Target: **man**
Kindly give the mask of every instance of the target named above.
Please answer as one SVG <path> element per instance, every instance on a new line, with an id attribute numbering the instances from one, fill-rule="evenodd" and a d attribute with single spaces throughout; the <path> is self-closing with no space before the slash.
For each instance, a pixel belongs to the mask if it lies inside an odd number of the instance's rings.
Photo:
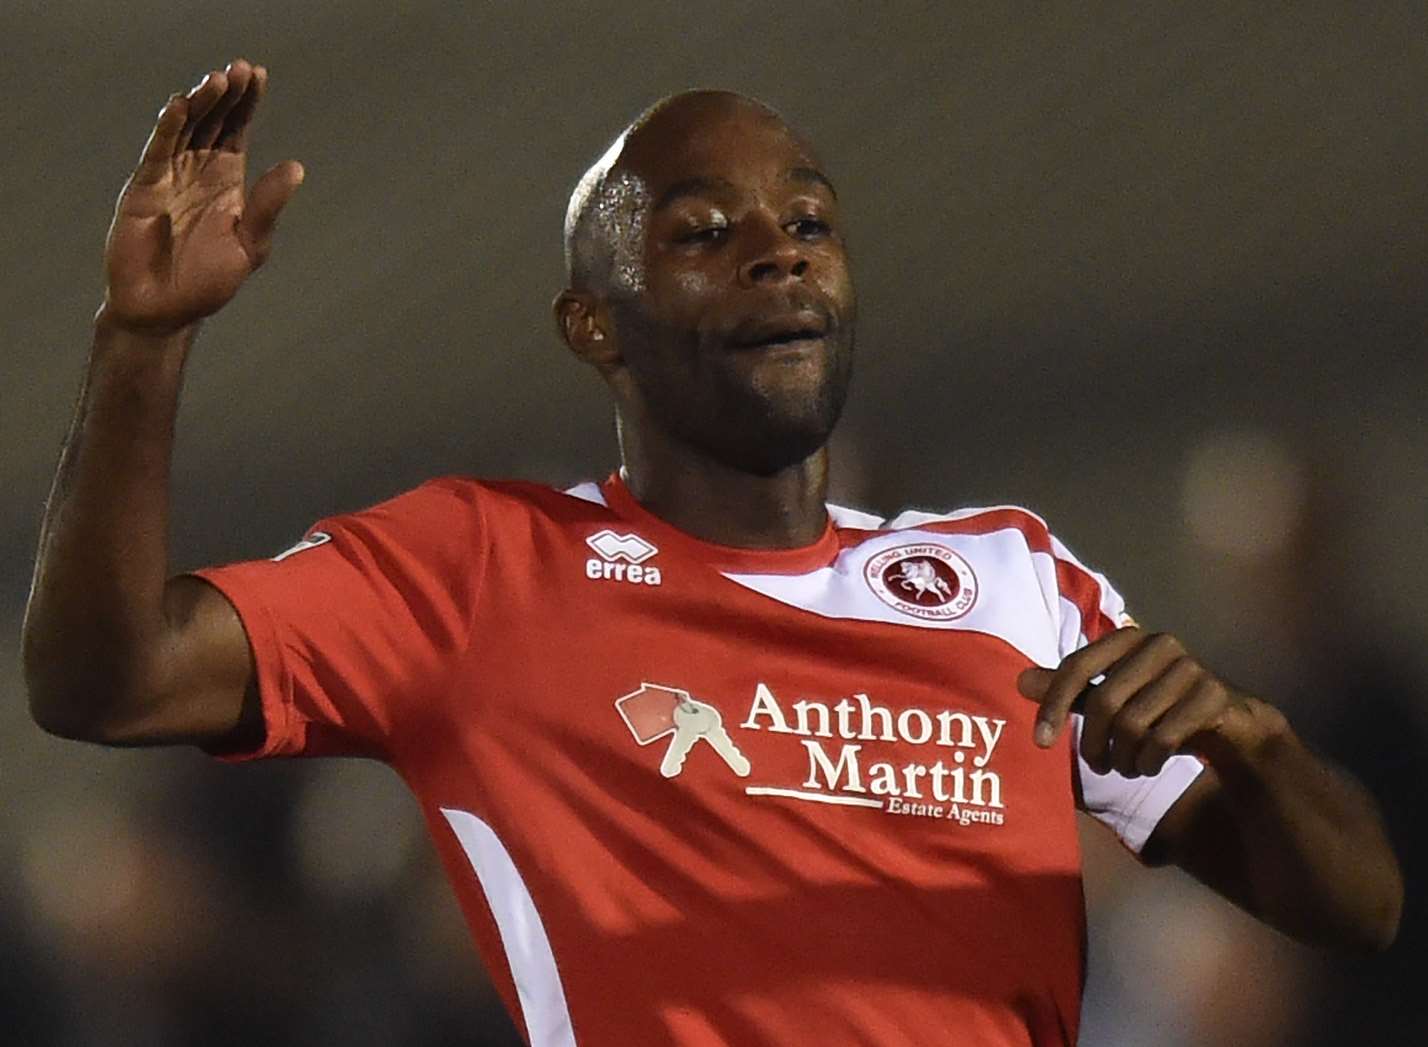
<path id="1" fill-rule="evenodd" d="M 1087 809 L 1148 862 L 1175 862 L 1260 918 L 1308 942 L 1383 949 L 1395 936 L 1402 881 L 1373 804 L 1357 784 L 1308 753 L 1273 706 L 1226 686 L 1167 635 L 1141 632 L 1105 579 L 1083 568 L 1034 515 L 1009 508 L 881 519 L 826 504 L 827 445 L 849 378 L 856 310 L 836 195 L 809 146 L 763 105 L 725 92 L 691 92 L 663 101 L 630 127 L 577 186 L 566 221 L 569 286 L 554 303 L 562 339 L 612 390 L 624 467 L 608 480 L 557 492 L 532 484 L 440 479 L 365 512 L 330 518 L 276 558 L 167 579 L 167 476 L 181 371 L 199 321 L 222 307 L 267 255 L 276 218 L 303 179 L 298 164 L 277 164 L 244 195 L 245 135 L 266 86 L 266 71 L 238 60 L 167 103 L 115 211 L 88 381 L 48 508 L 24 638 L 34 717 L 52 733 L 114 745 L 193 743 L 224 756 L 361 754 L 389 761 L 413 788 L 494 980 L 532 1044 L 1062 1044 L 1076 1039 L 1085 932 L 1074 811 Z"/>

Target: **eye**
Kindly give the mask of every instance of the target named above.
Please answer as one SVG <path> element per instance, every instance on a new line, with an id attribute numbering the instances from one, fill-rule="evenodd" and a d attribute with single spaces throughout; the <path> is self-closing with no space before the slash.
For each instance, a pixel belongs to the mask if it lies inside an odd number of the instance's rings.
<path id="1" fill-rule="evenodd" d="M 831 232 L 831 227 L 821 219 L 813 217 L 803 217 L 790 222 L 785 228 L 792 235 L 801 239 L 817 239 L 827 235 Z"/>
<path id="2" fill-rule="evenodd" d="M 699 245 L 708 245 L 720 243 L 727 237 L 729 227 L 722 225 L 710 225 L 696 228 L 682 234 L 678 238 L 678 242 L 682 244 Z"/>

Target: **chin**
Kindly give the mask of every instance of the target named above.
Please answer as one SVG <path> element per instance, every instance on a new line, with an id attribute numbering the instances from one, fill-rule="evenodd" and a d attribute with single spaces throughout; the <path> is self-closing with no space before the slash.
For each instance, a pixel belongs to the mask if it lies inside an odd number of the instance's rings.
<path id="1" fill-rule="evenodd" d="M 827 434 L 817 438 L 808 438 L 795 440 L 777 439 L 762 443 L 750 442 L 745 446 L 719 448 L 714 453 L 724 464 L 741 472 L 762 477 L 771 477 L 802 464 L 818 453 L 827 444 Z"/>
<path id="2" fill-rule="evenodd" d="M 826 446 L 841 413 L 843 398 L 825 387 L 818 396 L 779 401 L 754 396 L 744 405 L 745 409 L 728 411 L 722 423 L 704 440 L 705 450 L 730 467 L 758 476 L 771 476 L 803 463 Z"/>

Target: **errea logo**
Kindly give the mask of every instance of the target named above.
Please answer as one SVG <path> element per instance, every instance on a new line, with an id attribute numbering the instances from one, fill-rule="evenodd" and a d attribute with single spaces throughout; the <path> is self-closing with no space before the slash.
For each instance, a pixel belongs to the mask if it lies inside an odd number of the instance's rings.
<path id="1" fill-rule="evenodd" d="M 618 534 L 606 528 L 586 538 L 586 543 L 597 555 L 586 560 L 586 577 L 593 580 L 608 580 L 655 586 L 662 584 L 661 570 L 656 566 L 645 566 L 645 562 L 658 553 L 657 547 L 635 534 Z"/>

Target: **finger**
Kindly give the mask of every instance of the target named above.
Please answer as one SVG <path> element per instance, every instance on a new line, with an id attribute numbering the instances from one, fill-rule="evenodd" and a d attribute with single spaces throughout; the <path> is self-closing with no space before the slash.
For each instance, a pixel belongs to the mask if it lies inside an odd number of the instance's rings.
<path id="1" fill-rule="evenodd" d="M 1039 702 L 1055 677 L 1055 670 L 1037 666 L 1033 666 L 1026 669 L 1019 675 L 1017 683 L 1019 691 L 1023 696 Z M 1070 713 L 1080 713 L 1084 711 L 1084 706 L 1088 695 L 1094 692 L 1096 685 L 1092 683 L 1074 699 L 1070 708 Z"/>
<path id="2" fill-rule="evenodd" d="M 251 189 L 237 227 L 238 235 L 253 262 L 255 268 L 266 260 L 270 248 L 272 235 L 279 215 L 305 178 L 305 169 L 297 161 L 287 161 L 276 165 L 262 175 Z"/>
<path id="3" fill-rule="evenodd" d="M 1086 699 L 1080 743 L 1081 754 L 1092 767 L 1103 774 L 1111 765 L 1110 741 L 1112 726 L 1121 713 L 1124 706 L 1139 692 L 1162 676 L 1183 653 L 1177 641 L 1164 633 L 1141 638 L 1139 644 L 1116 664 L 1108 669 L 1102 682 L 1091 690 Z"/>
<path id="4" fill-rule="evenodd" d="M 211 149 L 222 131 L 227 117 L 245 94 L 251 75 L 251 67 L 240 58 L 224 69 L 227 82 L 225 91 L 194 128 L 190 145 L 194 149 Z"/>
<path id="5" fill-rule="evenodd" d="M 176 145 L 176 151 L 189 149 L 194 130 L 227 90 L 227 78 L 223 71 L 215 70 L 210 72 L 193 88 L 187 94 L 187 109 L 186 120 Z"/>
<path id="6" fill-rule="evenodd" d="M 1066 658 L 1047 681 L 1035 674 L 1023 673 L 1017 682 L 1022 693 L 1039 701 L 1041 706 L 1035 731 L 1035 743 L 1044 748 L 1052 744 L 1063 728 L 1073 704 L 1094 678 L 1100 675 L 1122 658 L 1139 642 L 1142 634 L 1138 628 L 1127 628 L 1115 631 L 1080 649 Z M 1038 696 L 1027 693 L 1027 688 L 1033 688 L 1045 681 L 1045 690 Z"/>
<path id="7" fill-rule="evenodd" d="M 154 127 L 145 145 L 133 179 L 136 184 L 152 184 L 164 176 L 169 170 L 179 136 L 185 123 L 187 112 L 187 102 L 182 94 L 173 94 L 160 110 Z"/>
<path id="8" fill-rule="evenodd" d="M 1187 748 L 1194 736 L 1217 725 L 1222 718 L 1231 701 L 1229 692 L 1220 681 L 1209 675 L 1203 675 L 1186 697 L 1154 724 L 1136 756 L 1136 766 L 1140 774 L 1148 776 L 1158 774 L 1169 757 Z"/>
<path id="9" fill-rule="evenodd" d="M 248 131 L 255 112 L 266 92 L 267 70 L 261 66 L 255 66 L 243 95 L 228 115 L 214 146 L 225 151 L 242 152 L 246 148 Z"/>
<path id="10" fill-rule="evenodd" d="M 1173 662 L 1157 677 L 1133 695 L 1123 704 L 1110 725 L 1109 757 L 1102 753 L 1100 768 L 1111 767 L 1125 777 L 1136 777 L 1140 750 L 1146 745 L 1154 725 L 1171 709 L 1189 695 L 1204 675 L 1204 671 L 1192 658 L 1182 657 Z"/>

